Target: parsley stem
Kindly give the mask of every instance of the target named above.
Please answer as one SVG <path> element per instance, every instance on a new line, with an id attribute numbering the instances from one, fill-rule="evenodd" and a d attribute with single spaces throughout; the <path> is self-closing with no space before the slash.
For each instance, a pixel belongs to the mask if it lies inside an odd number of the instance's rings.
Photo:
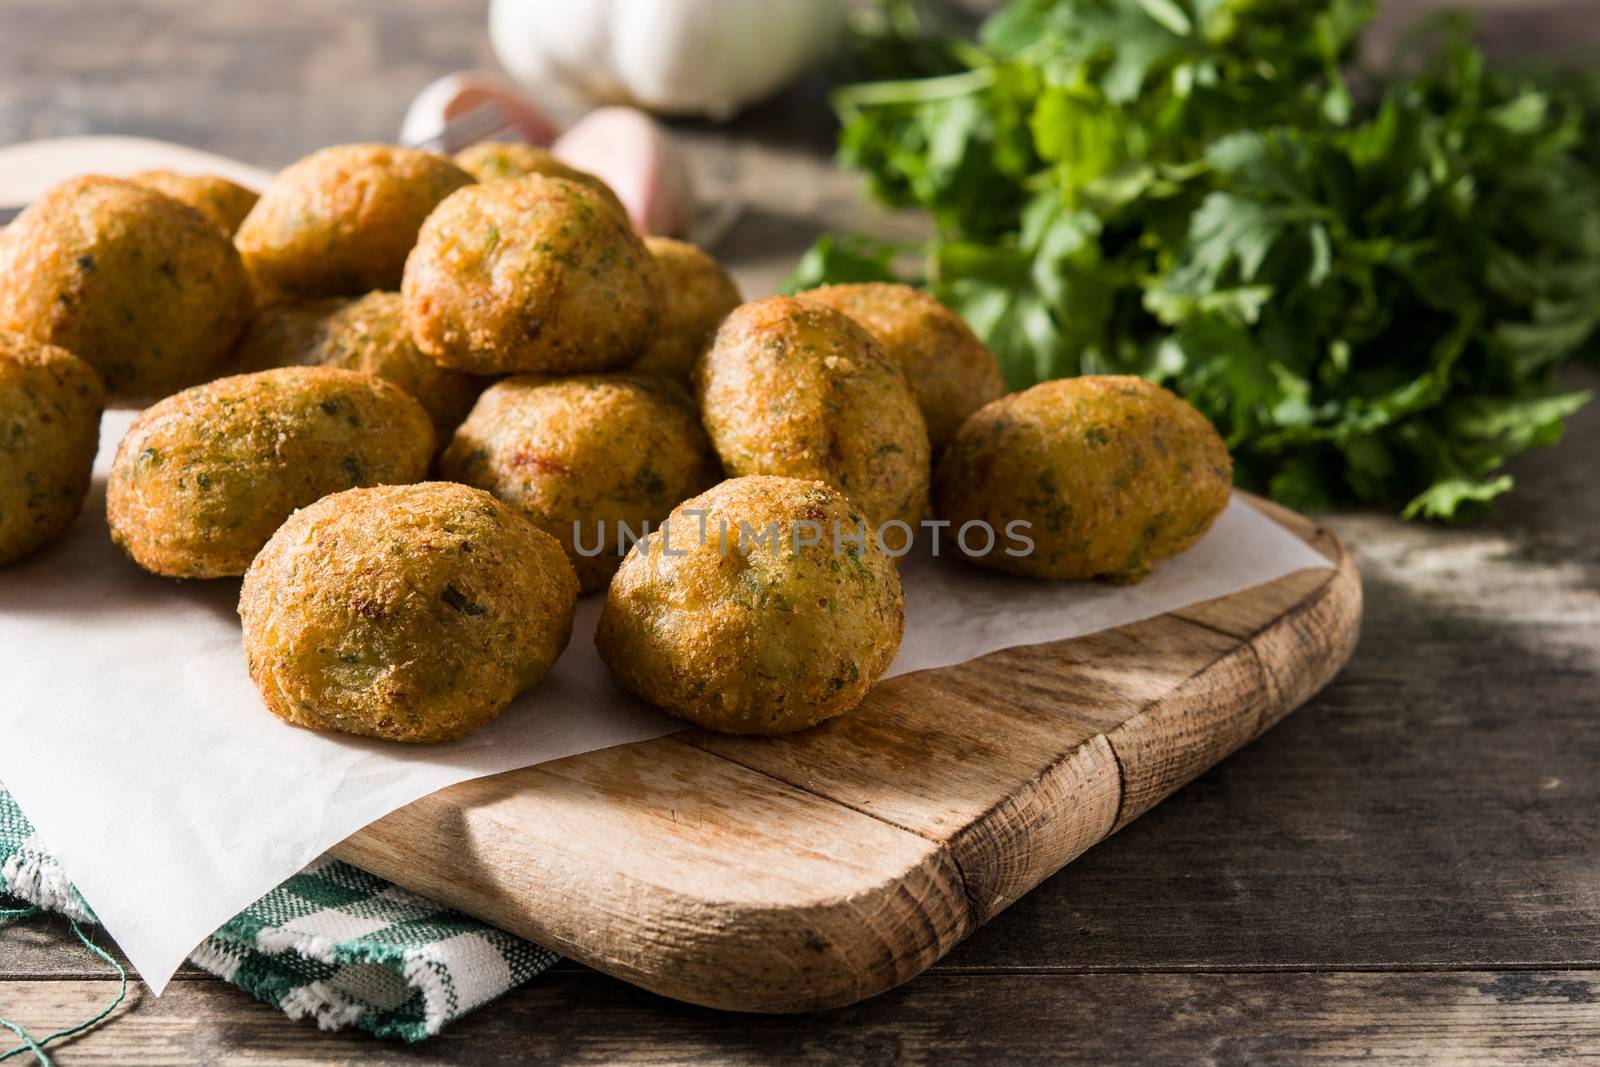
<path id="1" fill-rule="evenodd" d="M 995 77 L 993 66 L 986 66 L 954 74 L 930 78 L 862 83 L 836 90 L 832 97 L 833 105 L 843 116 L 854 117 L 864 108 L 905 103 L 921 103 L 964 96 L 993 85 Z"/>

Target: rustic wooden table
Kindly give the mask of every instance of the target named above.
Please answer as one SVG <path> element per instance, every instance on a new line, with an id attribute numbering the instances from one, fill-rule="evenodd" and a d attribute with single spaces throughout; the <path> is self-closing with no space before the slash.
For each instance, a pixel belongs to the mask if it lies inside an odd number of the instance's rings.
<path id="1" fill-rule="evenodd" d="M 855 1008 L 805 1018 L 728 1016 L 669 1002 L 577 966 L 563 966 L 421 1046 L 407 1048 L 294 1023 L 236 990 L 188 968 L 159 1000 L 135 992 L 107 1025 L 59 1049 L 62 1064 L 212 1062 L 278 1063 L 823 1061 L 1342 1062 L 1600 1062 L 1600 491 L 1600 404 L 1578 417 L 1566 443 L 1517 464 L 1518 490 L 1493 520 L 1461 529 L 1405 525 L 1379 514 L 1328 517 L 1361 561 L 1368 604 L 1363 641 L 1345 674 L 1297 715 L 1035 890 L 914 982 Z M 169 138 L 272 167 L 326 143 L 391 138 L 410 94 L 447 69 L 489 65 L 481 0 L 252 0 L 213 4 L 194 0 L 0 0 L 0 141 L 108 131 Z M 823 158 L 831 132 L 813 92 L 794 92 L 726 129 L 683 126 L 705 189 L 746 203 L 742 221 L 719 249 L 752 294 L 768 291 L 818 229 L 863 224 L 892 229 L 916 223 L 876 216 Z M 0 932 L 0 1012 L 42 1033 L 90 1014 L 113 990 L 105 972 L 55 920 L 39 919 Z M 1499 51 L 1574 50 L 1600 41 L 1600 5 L 1588 0 L 1478 0 L 1489 42 Z M 1384 13 L 1389 26 L 1432 0 L 1405 0 Z"/>

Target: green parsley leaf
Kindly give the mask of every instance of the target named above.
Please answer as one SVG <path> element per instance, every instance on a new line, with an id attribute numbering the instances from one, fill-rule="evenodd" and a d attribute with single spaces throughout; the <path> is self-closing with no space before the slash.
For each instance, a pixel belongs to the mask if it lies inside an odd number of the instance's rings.
<path id="1" fill-rule="evenodd" d="M 1480 508 L 1512 487 L 1502 466 L 1517 453 L 1558 441 L 1563 423 L 1589 396 L 1554 388 L 1562 365 L 1600 350 L 1600 74 L 1536 81 L 1490 67 L 1459 19 L 1427 25 L 1436 48 L 1418 74 L 1389 82 L 1364 76 L 1361 99 L 1348 88 L 1372 0 L 1012 0 L 983 24 L 975 44 L 907 14 L 915 0 L 893 0 L 873 42 L 880 75 L 890 54 L 905 55 L 907 79 L 869 82 L 839 91 L 842 161 L 867 173 L 873 193 L 889 203 L 928 210 L 937 232 L 906 279 L 929 287 L 993 346 L 1012 387 L 1080 373 L 1138 373 L 1172 387 L 1213 419 L 1234 452 L 1239 482 L 1309 510 L 1355 500 L 1403 508 L 1407 517 L 1455 518 Z M 801 261 L 790 287 L 894 277 L 908 250 L 862 239 L 828 236 Z"/>

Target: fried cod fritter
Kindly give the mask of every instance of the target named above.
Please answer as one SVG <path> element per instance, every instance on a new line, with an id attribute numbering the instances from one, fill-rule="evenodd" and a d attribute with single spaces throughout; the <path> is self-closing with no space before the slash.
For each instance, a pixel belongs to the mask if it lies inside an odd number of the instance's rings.
<path id="1" fill-rule="evenodd" d="M 51 188 L 0 232 L 0 328 L 68 349 L 98 370 L 112 402 L 136 403 L 161 397 L 210 377 L 220 369 L 254 310 L 250 284 L 234 246 L 200 212 L 157 191 L 120 179 L 90 176 L 73 179 Z"/>
<path id="2" fill-rule="evenodd" d="M 828 481 L 852 499 L 874 525 L 895 519 L 916 526 L 928 504 L 930 473 L 929 443 L 924 421 L 902 372 L 872 337 L 849 317 L 821 305 L 785 297 L 772 297 L 743 305 L 726 318 L 710 350 L 696 367 L 695 384 L 705 426 L 729 476 L 768 474 Z"/>
<path id="3" fill-rule="evenodd" d="M 225 178 L 214 175 L 183 174 L 168 170 L 147 170 L 130 176 L 129 181 L 164 194 L 195 209 L 215 224 L 230 240 L 259 198 L 257 193 Z"/>
<path id="4" fill-rule="evenodd" d="M 612 582 L 595 639 L 603 661 L 622 685 L 668 712 L 710 729 L 731 733 L 778 734 L 804 728 L 852 709 L 891 664 L 903 634 L 904 604 L 898 569 L 868 531 L 860 544 L 835 535 L 835 522 L 847 536 L 864 528 L 865 519 L 836 489 L 817 481 L 758 476 L 731 479 L 675 508 L 667 523 L 628 554 Z"/>
<path id="5" fill-rule="evenodd" d="M 560 178 L 534 176 L 462 188 L 427 219 L 407 264 L 402 288 L 408 325 L 420 350 L 444 366 L 476 374 L 595 372 L 618 368 L 635 359 L 658 324 L 662 298 L 661 271 L 637 234 L 589 185 Z"/>
<path id="6" fill-rule="evenodd" d="M 483 489 L 515 507 L 564 546 L 585 592 L 604 587 L 622 558 L 618 537 L 624 524 L 634 537 L 659 524 L 677 504 L 717 481 L 718 467 L 689 395 L 674 382 L 643 375 L 598 375 L 557 378 L 517 376 L 488 387 L 441 457 L 441 476 Z"/>
<path id="7" fill-rule="evenodd" d="M 457 153 L 453 161 L 481 183 L 514 179 L 535 175 L 562 178 L 588 184 L 626 219 L 627 210 L 610 186 L 597 175 L 566 165 L 547 149 L 521 142 L 479 142 Z"/>
<path id="8" fill-rule="evenodd" d="M 1126 583 L 1141 580 L 1155 563 L 1185 550 L 1201 537 L 1226 506 L 1231 492 L 1231 459 L 1217 431 L 1194 407 L 1158 385 L 1132 376 L 1089 376 L 1047 382 L 990 403 L 965 422 L 940 463 L 936 486 L 938 514 L 956 527 L 980 519 L 1000 535 L 1015 520 L 1027 521 L 1034 551 L 1008 550 L 1008 539 L 999 535 L 988 551 L 966 553 L 978 563 L 1025 576 L 1053 579 L 1105 578 Z"/>
<path id="9" fill-rule="evenodd" d="M 297 303 L 278 303 L 263 310 L 237 350 L 237 371 L 241 373 L 294 365 L 329 366 L 372 374 L 398 385 L 423 405 L 433 422 L 438 442 L 447 441 L 487 384 L 484 379 L 440 367 L 416 348 L 405 325 L 400 294 L 376 291 L 359 298 L 326 298 Z"/>
<path id="10" fill-rule="evenodd" d="M 235 242 L 258 288 L 265 294 L 307 297 L 362 294 L 374 290 L 398 289 L 404 265 L 424 220 L 450 193 L 473 183 L 473 178 L 446 157 L 417 149 L 375 143 L 325 147 L 282 170 L 237 230 Z"/>
<path id="11" fill-rule="evenodd" d="M 15 561 L 60 537 L 80 511 L 90 482 L 104 400 L 103 384 L 91 366 L 64 349 L 15 334 L 0 332 L 0 567 Z"/>
<path id="12" fill-rule="evenodd" d="M 665 237 L 649 236 L 643 240 L 660 267 L 663 279 L 664 301 L 660 325 L 633 369 L 687 381 L 697 360 L 705 352 L 722 320 L 743 301 L 736 283 L 715 259 L 691 243 Z"/>
<path id="13" fill-rule="evenodd" d="M 798 294 L 801 299 L 824 304 L 851 317 L 873 335 L 903 370 L 926 421 L 932 450 L 937 454 L 949 443 L 967 416 L 1006 393 L 1007 387 L 996 358 L 960 317 L 927 293 L 902 284 L 866 283 L 827 286 Z"/>
<path id="14" fill-rule="evenodd" d="M 435 742 L 459 738 L 495 718 L 515 696 L 537 684 L 569 643 L 578 583 L 558 543 L 486 492 L 446 482 L 347 490 L 325 497 L 291 516 L 264 547 L 245 576 L 239 603 L 249 672 L 270 712 L 295 725 L 406 742 Z"/>
<path id="15" fill-rule="evenodd" d="M 107 515 L 112 538 L 136 563 L 153 573 L 185 579 L 243 575 L 257 552 L 291 513 L 331 493 L 355 487 L 412 483 L 425 477 L 435 447 L 431 422 L 421 405 L 397 386 L 368 374 L 325 367 L 291 367 L 225 378 L 179 393 L 143 411 L 117 448 L 108 484 Z"/>

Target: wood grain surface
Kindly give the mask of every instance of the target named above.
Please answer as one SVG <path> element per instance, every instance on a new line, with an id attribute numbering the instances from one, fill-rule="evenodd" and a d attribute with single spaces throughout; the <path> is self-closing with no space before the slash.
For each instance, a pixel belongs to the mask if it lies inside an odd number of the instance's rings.
<path id="1" fill-rule="evenodd" d="M 1600 701 L 1600 492 L 1600 408 L 1590 405 L 1560 445 L 1519 459 L 1516 494 L 1492 518 L 1458 528 L 1408 524 L 1378 513 L 1321 517 L 1348 545 L 1364 576 L 1363 638 L 1347 669 L 1303 709 L 1014 902 L 915 981 L 850 1008 L 800 1017 L 732 1015 L 673 1002 L 567 963 L 424 1044 L 408 1048 L 285 1022 L 280 1014 L 187 966 L 159 1001 L 137 996 L 106 1026 L 60 1049 L 62 1066 L 137 1063 L 973 1063 L 1600 1063 Z M 50 0 L 0 0 L 0 142 L 78 133 L 128 133 L 178 140 L 272 168 L 326 143 L 392 137 L 410 94 L 447 69 L 494 64 L 481 30 L 486 0 Z M 856 180 L 827 166 L 832 131 L 813 82 L 723 128 L 678 124 L 704 190 L 744 204 L 741 222 L 718 249 L 750 294 L 766 293 L 818 231 L 833 227 L 916 233 L 917 219 L 885 215 L 863 202 Z M 115 986 L 60 921 L 41 918 L 0 931 L 0 1013 L 39 1029 L 92 1014 Z M 1590 0 L 1470 0 L 1483 14 L 1480 34 L 1497 55 L 1592 58 L 1600 44 L 1600 5 Z M 1384 0 L 1380 46 L 1405 21 L 1441 0 Z M 1575 370 L 1569 385 L 1600 390 L 1600 375 Z"/>
<path id="2" fill-rule="evenodd" d="M 1389 1067 L 1600 1063 L 1600 982 L 1583 971 L 1468 971 L 1423 974 L 1311 973 L 1044 975 L 932 975 L 854 1007 L 801 1018 L 721 1013 L 670 1002 L 590 971 L 537 981 L 490 1011 L 479 1011 L 431 1041 L 409 1048 L 352 1033 L 325 1034 L 285 1024 L 279 1013 L 217 982 L 179 982 L 160 998 L 137 999 L 103 1031 L 59 1047 L 61 1067 L 95 1062 L 140 1067 L 224 1061 L 304 1067 L 337 1063 L 382 1067 L 405 1065 L 560 1063 L 566 1065 L 836 1064 L 941 1067 L 951 1063 L 1148 1064 L 1376 1064 Z M 80 1018 L 83 1005 L 105 995 L 104 982 L 25 981 L 6 986 L 14 1010 L 48 1027 Z"/>

